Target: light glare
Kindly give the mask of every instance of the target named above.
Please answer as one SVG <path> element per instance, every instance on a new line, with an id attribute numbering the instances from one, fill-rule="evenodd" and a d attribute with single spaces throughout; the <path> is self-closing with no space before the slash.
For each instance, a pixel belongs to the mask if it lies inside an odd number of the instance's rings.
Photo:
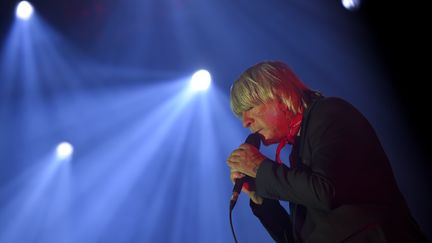
<path id="1" fill-rule="evenodd" d="M 190 81 L 190 85 L 193 90 L 197 91 L 201 91 L 206 90 L 209 88 L 211 81 L 211 77 L 210 73 L 206 70 L 200 70 L 196 72 L 195 72 L 192 77 Z"/>
<path id="2" fill-rule="evenodd" d="M 33 8 L 31 4 L 29 2 L 25 1 L 21 1 L 18 5 L 16 9 L 16 16 L 21 19 L 26 20 L 30 18 L 33 12 Z"/>
<path id="3" fill-rule="evenodd" d="M 58 145 L 56 150 L 57 154 L 57 156 L 59 159 L 63 159 L 67 158 L 71 156 L 73 152 L 73 147 L 70 143 L 66 142 L 63 142 Z"/>
<path id="4" fill-rule="evenodd" d="M 349 10 L 355 10 L 359 8 L 360 4 L 360 0 L 342 0 L 342 3 L 345 8 Z"/>

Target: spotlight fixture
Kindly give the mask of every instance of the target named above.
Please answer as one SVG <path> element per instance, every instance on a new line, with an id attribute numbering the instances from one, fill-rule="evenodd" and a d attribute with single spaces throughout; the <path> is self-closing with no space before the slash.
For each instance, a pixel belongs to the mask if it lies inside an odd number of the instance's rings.
<path id="1" fill-rule="evenodd" d="M 342 5 L 348 10 L 352 10 L 350 11 L 356 10 L 360 7 L 361 1 L 362 0 L 342 0 Z"/>
<path id="2" fill-rule="evenodd" d="M 31 17 L 33 12 L 33 8 L 31 4 L 27 1 L 20 1 L 16 8 L 16 16 L 21 19 L 23 20 L 27 20 Z"/>
<path id="3" fill-rule="evenodd" d="M 203 69 L 194 73 L 190 81 L 190 86 L 192 90 L 197 91 L 203 91 L 208 89 L 211 83 L 211 77 L 210 73 L 206 70 L 203 70 Z"/>
<path id="4" fill-rule="evenodd" d="M 73 153 L 73 147 L 70 143 L 66 142 L 61 142 L 57 147 L 56 152 L 57 158 L 61 159 L 65 159 L 71 157 Z"/>

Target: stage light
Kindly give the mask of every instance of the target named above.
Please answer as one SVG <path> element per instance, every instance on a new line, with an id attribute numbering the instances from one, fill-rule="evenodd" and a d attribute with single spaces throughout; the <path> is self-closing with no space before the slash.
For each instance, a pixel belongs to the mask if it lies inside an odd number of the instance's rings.
<path id="1" fill-rule="evenodd" d="M 58 145 L 56 150 L 57 158 L 61 159 L 65 159 L 71 156 L 73 152 L 73 147 L 70 143 L 66 142 L 63 142 Z"/>
<path id="2" fill-rule="evenodd" d="M 351 10 L 355 10 L 359 8 L 360 6 L 360 4 L 361 0 L 342 0 L 342 4 L 346 9 Z"/>
<path id="3" fill-rule="evenodd" d="M 200 70 L 196 72 L 195 72 L 192 77 L 190 81 L 190 86 L 192 90 L 196 91 L 200 91 L 207 90 L 209 87 L 211 83 L 211 77 L 210 73 L 206 70 Z"/>
<path id="4" fill-rule="evenodd" d="M 30 18 L 33 12 L 33 8 L 31 4 L 29 2 L 25 1 L 21 1 L 17 6 L 16 11 L 16 16 L 21 19 L 26 20 Z"/>

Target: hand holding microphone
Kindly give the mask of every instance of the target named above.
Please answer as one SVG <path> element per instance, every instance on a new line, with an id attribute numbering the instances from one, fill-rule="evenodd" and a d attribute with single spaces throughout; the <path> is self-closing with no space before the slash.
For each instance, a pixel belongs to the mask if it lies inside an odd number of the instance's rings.
<path id="1" fill-rule="evenodd" d="M 254 202 L 260 204 L 263 200 L 255 194 L 254 189 L 254 178 L 256 177 L 256 173 L 259 165 L 267 158 L 259 152 L 259 149 L 261 140 L 258 134 L 254 133 L 249 135 L 246 140 L 244 144 L 240 145 L 238 149 L 234 150 L 228 158 L 227 163 L 231 170 L 231 178 L 235 184 L 233 189 L 233 193 L 230 204 L 230 209 L 232 210 L 244 185 L 244 191 L 248 193 L 248 194 Z"/>

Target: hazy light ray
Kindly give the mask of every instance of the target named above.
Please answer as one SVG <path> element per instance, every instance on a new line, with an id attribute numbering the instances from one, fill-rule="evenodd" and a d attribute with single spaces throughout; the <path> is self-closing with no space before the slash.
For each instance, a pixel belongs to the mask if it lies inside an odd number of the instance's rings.
<path id="1" fill-rule="evenodd" d="M 73 227 L 70 215 L 71 210 L 70 206 L 72 195 L 71 185 L 70 164 L 68 163 L 62 163 L 59 167 L 52 184 L 52 188 L 49 193 L 50 199 L 49 209 L 44 217 L 43 231 L 39 233 L 42 242 L 63 242 L 61 243 L 75 242 L 73 234 L 71 234 Z M 53 161 L 54 164 L 57 161 Z M 49 229 L 51 230 L 44 230 Z"/>
<path id="2" fill-rule="evenodd" d="M 178 167 L 184 167 L 183 161 L 178 161 L 178 158 L 181 158 L 182 153 L 184 153 L 186 145 L 188 144 L 190 139 L 189 135 L 193 128 L 191 127 L 192 115 L 188 112 L 182 116 L 186 116 L 181 124 L 181 127 L 177 127 L 176 140 L 178 145 L 173 147 L 172 153 L 170 155 L 169 163 L 165 165 L 163 178 L 161 178 L 161 185 L 162 193 L 158 195 L 159 200 L 163 200 L 165 198 L 173 198 L 172 200 L 176 202 L 175 207 L 172 211 L 171 217 L 172 229 L 171 234 L 169 234 L 169 242 L 181 241 L 181 234 L 185 232 L 184 228 L 189 227 L 184 222 L 185 218 L 182 214 L 182 208 L 189 205 L 188 194 L 190 187 L 185 186 L 183 182 L 186 180 L 182 179 L 187 176 L 183 173 L 179 173 Z M 177 197 L 173 197 L 173 195 L 167 195 L 167 191 L 172 184 L 175 184 Z M 146 229 L 152 232 L 157 225 L 153 225 Z M 154 205 L 161 205 L 158 203 L 154 203 Z M 158 209 L 162 210 L 163 206 Z"/>
<path id="3" fill-rule="evenodd" d="M 20 31 L 18 27 L 18 23 L 15 21 L 12 26 L 10 32 L 6 37 L 5 41 L 0 53 L 0 113 L 0 124 L 3 124 L 0 127 L 0 133 L 6 136 L 6 134 L 10 133 L 13 124 L 8 123 L 8 118 L 11 113 L 15 112 L 12 99 L 14 95 L 14 80 L 18 75 L 15 67 L 18 65 L 19 41 L 20 37 Z M 0 150 L 0 159 L 4 159 L 6 162 L 7 154 L 6 152 L 3 156 L 4 152 Z M 0 145 L 4 148 L 2 141 L 0 139 Z M 5 145 L 11 141 L 4 141 Z"/>
<path id="4" fill-rule="evenodd" d="M 41 118 L 39 116 L 34 117 L 30 114 L 36 114 L 36 110 L 41 106 L 42 99 L 40 89 L 40 74 L 38 68 L 38 57 L 35 53 L 42 35 L 40 34 L 41 24 L 37 16 L 33 16 L 32 21 L 26 22 L 20 22 L 13 27 L 18 29 L 19 33 L 17 41 L 17 60 L 16 65 L 12 67 L 12 70 L 7 70 L 7 72 L 15 72 L 17 75 L 10 80 L 16 88 L 8 98 L 11 98 L 18 102 L 13 104 L 14 109 L 12 114 L 22 114 L 22 118 L 16 126 L 23 126 L 20 130 L 21 134 L 21 141 L 31 141 L 33 134 L 38 131 L 43 130 L 38 127 L 40 121 L 35 119 Z"/>
<path id="5" fill-rule="evenodd" d="M 0 61 L 1 65 L 0 66 L 0 71 L 1 69 L 0 75 L 2 82 L 0 82 L 0 96 L 3 100 L 7 100 L 8 97 L 11 93 L 13 85 L 14 78 L 17 74 L 16 72 L 16 68 L 18 65 L 19 47 L 19 43 L 21 32 L 17 22 L 14 22 L 9 35 L 7 36 L 4 47 L 1 53 L 2 53 Z M 0 107 L 5 107 L 2 106 L 3 102 L 1 102 Z"/>
<path id="6" fill-rule="evenodd" d="M 136 181 L 136 179 L 148 165 L 151 162 L 152 156 L 160 147 L 162 140 L 166 138 L 173 123 L 178 116 L 182 111 L 187 102 L 184 92 L 169 100 L 159 108 L 158 106 L 153 113 L 147 114 L 147 120 L 143 123 L 135 124 L 137 125 L 128 131 L 132 134 L 127 134 L 124 144 L 124 149 L 116 149 L 123 153 L 117 153 L 123 156 L 123 161 L 128 161 L 121 168 L 116 170 L 115 177 L 104 185 L 104 190 L 98 192 L 96 200 L 89 204 L 84 211 L 87 212 L 81 220 L 85 223 L 80 227 L 83 230 L 91 226 L 94 230 L 92 235 L 85 236 L 87 239 L 97 237 L 102 233 L 102 229 L 110 222 L 112 215 L 128 193 L 131 187 Z M 132 145 L 144 137 L 148 137 L 147 131 L 156 126 L 156 130 L 152 131 L 157 139 L 152 139 L 152 145 L 147 147 L 147 149 L 138 153 L 129 153 L 130 158 L 126 155 L 125 151 L 130 150 Z M 111 203 L 101 207 L 100 200 Z M 102 215 L 101 212 L 104 212 L 103 217 L 94 218 L 94 215 Z"/>
<path id="7" fill-rule="evenodd" d="M 37 225 L 31 224 L 34 222 L 32 216 L 40 211 L 35 209 L 39 207 L 42 196 L 46 192 L 57 172 L 59 167 L 59 163 L 53 163 L 55 159 L 52 153 L 50 155 L 40 161 L 41 165 L 36 167 L 40 171 L 34 171 L 34 177 L 33 175 L 29 181 L 27 177 L 28 184 L 24 185 L 24 189 L 10 202 L 8 207 L 17 208 L 16 210 L 11 210 L 17 214 L 10 218 L 9 224 L 4 229 L 4 233 L 0 239 L 5 242 L 17 242 L 16 239 L 20 239 L 24 237 L 28 237 L 35 233 L 34 231 L 38 229 L 41 225 Z M 23 236 L 22 231 L 23 229 L 27 229 L 27 234 Z M 32 229 L 32 231 L 28 230 Z"/>
<path id="8" fill-rule="evenodd" d="M 44 124 L 52 124 L 49 129 L 39 129 L 26 134 L 30 139 L 38 141 L 48 136 L 54 131 L 68 136 L 67 137 L 74 136 L 74 143 L 80 144 L 93 141 L 86 141 L 87 135 L 91 135 L 103 137 L 113 132 L 112 128 L 105 125 L 120 121 L 123 119 L 128 119 L 128 117 L 116 116 L 111 116 L 111 114 L 123 113 L 131 109 L 125 109 L 128 105 L 133 108 L 132 113 L 140 112 L 140 106 L 136 106 L 136 102 L 151 93 L 144 92 L 141 96 L 138 94 L 146 89 L 138 89 L 128 90 L 132 95 L 125 95 L 118 99 L 114 99 L 106 91 L 103 99 L 99 98 L 100 94 L 96 95 L 90 93 L 84 96 L 73 94 L 68 97 L 63 95 L 55 97 L 50 107 L 46 107 L 45 114 L 39 111 L 36 114 L 33 107 L 32 113 L 28 113 L 29 118 L 21 119 L 26 120 L 32 119 L 32 127 L 44 126 Z M 110 123 L 100 123 L 103 125 L 96 125 L 98 120 L 100 120 L 100 115 L 99 111 L 110 114 Z M 83 139 L 75 138 L 76 134 L 83 134 Z M 79 155 L 87 151 L 79 148 Z M 97 127 L 91 129 L 91 124 Z M 102 102 L 94 105 L 95 102 Z M 98 107 L 101 103 L 104 106 Z M 152 89 L 153 93 L 157 89 Z M 47 120 L 42 122 L 42 118 Z M 40 120 L 41 123 L 34 122 Z M 79 124 L 76 120 L 81 121 Z M 75 100 L 79 102 L 72 102 Z M 122 92 L 126 93 L 127 91 Z"/>
<path id="9" fill-rule="evenodd" d="M 193 156 L 189 156 L 184 160 L 192 160 L 187 164 L 183 161 L 177 161 L 181 164 L 172 164 L 183 169 L 182 178 L 178 178 L 179 184 L 177 188 L 179 197 L 176 201 L 178 202 L 176 212 L 177 221 L 172 223 L 174 224 L 171 237 L 172 242 L 182 241 L 189 242 L 194 241 L 205 242 L 208 235 L 204 232 L 199 234 L 196 232 L 202 232 L 208 229 L 207 225 L 209 221 L 207 219 L 206 224 L 200 223 L 204 217 L 211 218 L 215 208 L 210 204 L 205 204 L 206 200 L 202 200 L 203 197 L 208 197 L 208 193 L 213 194 L 212 187 L 212 179 L 210 181 L 207 173 L 208 169 L 207 165 L 211 164 L 218 159 L 213 157 L 213 153 L 207 153 L 209 149 L 214 149 L 211 142 L 212 136 L 206 137 L 206 136 L 212 128 L 207 126 L 201 128 L 200 115 L 202 99 L 207 99 L 207 95 L 200 95 L 194 100 L 195 106 L 193 107 L 195 115 L 190 117 L 195 123 L 190 123 L 187 135 L 187 144 L 193 151 Z M 208 206 L 201 215 L 199 209 L 204 206 Z M 217 225 L 217 221 L 212 221 L 212 227 Z M 191 223 L 185 224 L 184 219 L 188 219 Z M 182 170 L 176 169 L 178 174 Z M 202 192 L 202 188 L 209 189 Z M 214 236 L 210 241 L 215 240 Z M 200 127 L 197 127 L 197 122 Z M 180 224 L 184 227 L 179 227 Z"/>
<path id="10" fill-rule="evenodd" d="M 104 84 L 98 82 L 114 75 L 114 77 L 120 77 L 115 74 L 116 70 L 112 67 L 108 67 L 96 63 L 74 46 L 66 39 L 42 20 L 38 20 L 36 30 L 39 30 L 34 34 L 37 39 L 38 48 L 36 51 L 40 60 L 39 66 L 42 72 L 41 75 L 46 83 L 50 91 L 53 92 L 60 90 L 76 90 L 87 86 Z"/>
<path id="11" fill-rule="evenodd" d="M 4 184 L 0 187 L 0 198 L 4 199 L 7 198 L 8 200 L 3 202 L 0 206 L 3 210 L 0 213 L 0 240 L 5 234 L 5 229 L 8 227 L 2 227 L 8 223 L 10 218 L 15 218 L 15 214 L 20 210 L 16 209 L 22 205 L 23 203 L 22 199 L 26 193 L 26 190 L 21 189 L 27 187 L 29 183 L 29 178 L 33 178 L 37 172 L 44 168 L 44 164 L 40 162 L 33 164 L 29 167 L 21 171 L 19 175 L 15 176 L 13 179 L 9 180 Z"/>
<path id="12" fill-rule="evenodd" d="M 55 93 L 59 90 L 76 90 L 83 87 L 84 80 L 80 71 L 77 66 L 85 64 L 81 63 L 87 63 L 86 59 L 80 55 L 78 50 L 74 49 L 70 44 L 51 28 L 47 25 L 41 25 L 41 32 L 43 32 L 43 38 L 41 38 L 39 45 L 38 53 L 41 60 L 39 65 L 45 86 L 48 92 Z"/>
<path id="13" fill-rule="evenodd" d="M 200 236 L 199 241 L 206 242 L 212 241 L 219 242 L 226 242 L 228 239 L 224 236 L 223 221 L 222 216 L 227 214 L 218 210 L 219 206 L 218 201 L 225 201 L 216 193 L 205 196 L 207 191 L 217 192 L 220 184 L 219 181 L 227 177 L 221 177 L 215 173 L 215 168 L 225 166 L 224 161 L 227 159 L 221 154 L 217 153 L 219 144 L 217 145 L 214 127 L 214 121 L 222 122 L 213 115 L 214 110 L 209 101 L 212 97 L 213 92 L 209 92 L 208 96 L 202 96 L 200 109 L 199 112 L 201 128 L 199 136 L 200 144 L 205 144 L 205 146 L 199 150 L 199 159 L 198 163 L 200 179 L 199 180 L 206 183 L 199 184 L 204 186 L 199 187 L 199 202 L 198 206 L 199 214 Z M 209 217 L 213 219 L 212 222 L 207 221 Z M 215 209 L 211 211 L 207 210 L 210 208 Z M 221 97 L 216 97 L 217 99 Z"/>
<path id="14" fill-rule="evenodd" d="M 118 130 L 124 135 L 124 130 L 118 129 L 118 121 L 126 119 L 134 119 L 136 123 L 142 120 L 135 118 L 142 116 L 143 113 L 145 117 L 153 117 L 157 116 L 163 120 L 164 113 L 161 111 L 163 107 L 168 107 L 180 99 L 165 100 L 163 104 L 157 104 L 149 103 L 147 98 L 155 93 L 160 94 L 162 89 L 168 89 L 166 84 L 155 87 L 146 87 L 138 89 L 128 89 L 113 98 L 112 94 L 107 93 L 104 98 L 96 100 L 96 104 L 91 103 L 91 100 L 80 98 L 84 103 L 78 103 L 76 107 L 67 112 L 66 120 L 72 119 L 75 114 L 74 110 L 85 104 L 89 107 L 89 113 L 83 112 L 80 122 L 73 127 L 69 124 L 66 126 L 73 131 L 71 132 L 78 133 L 82 131 L 79 129 L 88 124 L 94 124 L 102 114 L 108 113 L 111 119 L 111 114 L 121 114 L 101 125 L 97 123 L 97 128 L 92 128 L 92 134 L 79 142 L 84 143 L 92 143 L 91 137 L 97 137 L 108 133 L 113 139 L 107 140 L 108 146 L 112 146 L 125 149 L 130 146 L 119 139 L 114 139 L 116 134 L 111 130 Z M 89 167 L 86 164 L 86 171 L 92 175 L 86 185 L 91 185 L 99 180 L 97 174 L 104 174 L 104 170 L 111 171 L 111 166 L 116 166 L 105 162 L 104 164 L 89 164 L 95 167 Z M 137 124 L 140 128 L 139 131 L 147 129 L 146 133 L 152 131 L 152 126 L 157 127 L 159 121 L 156 119 L 146 119 L 143 124 Z M 87 153 L 87 157 L 91 157 L 95 159 L 105 156 L 113 156 L 110 154 L 100 153 L 94 145 L 93 149 Z M 100 103 L 104 104 L 103 109 L 97 109 Z M 58 112 L 65 105 L 59 104 Z M 143 136 L 140 134 L 131 137 L 138 137 Z M 149 137 L 147 135 L 141 138 Z M 108 167 L 104 169 L 103 165 Z M 131 131 L 130 129 L 125 131 Z M 118 155 L 123 156 L 123 154 Z"/>
<path id="15" fill-rule="evenodd" d="M 37 40 L 37 34 L 39 30 L 39 27 L 37 19 L 32 20 L 32 26 L 24 25 L 20 26 L 22 32 L 19 40 L 20 44 L 20 50 L 21 54 L 20 65 L 18 65 L 18 68 L 23 69 L 18 73 L 22 74 L 22 84 L 21 88 L 24 93 L 26 99 L 37 97 L 40 95 L 36 92 L 39 87 L 37 80 L 38 80 L 39 73 L 37 69 L 37 56 L 35 56 L 35 51 L 37 48 L 38 43 Z"/>
<path id="16" fill-rule="evenodd" d="M 147 195 L 152 199 L 148 202 L 142 202 L 146 204 L 145 209 L 141 214 L 147 219 L 142 223 L 144 227 L 140 232 L 140 239 L 145 242 L 155 241 L 170 242 L 178 242 L 183 240 L 176 237 L 174 231 L 184 228 L 191 228 L 184 223 L 187 217 L 180 216 L 183 206 L 191 206 L 187 200 L 181 201 L 182 196 L 187 195 L 190 190 L 190 186 L 185 187 L 182 178 L 186 176 L 179 171 L 178 167 L 184 167 L 183 161 L 178 161 L 178 157 L 184 152 L 184 148 L 189 139 L 188 132 L 192 130 L 189 121 L 193 118 L 188 114 L 182 113 L 183 118 L 181 123 L 171 128 L 175 130 L 175 142 L 174 146 L 165 145 L 170 147 L 169 154 L 169 158 L 161 164 L 157 165 L 158 169 L 151 169 L 152 173 L 156 173 L 161 176 L 155 180 L 157 184 L 156 191 Z M 165 235 L 160 234 L 160 237 L 154 237 L 154 235 L 158 235 L 162 228 L 172 233 Z M 161 218 L 166 218 L 165 214 L 170 218 L 167 220 L 161 220 Z M 176 219 L 180 220 L 182 223 L 179 224 L 175 223 Z M 172 194 L 173 186 L 175 191 L 174 195 Z M 167 212 L 167 206 L 164 206 L 169 204 Z M 183 235 L 186 232 L 182 231 Z M 152 219 L 158 219 L 156 221 Z"/>
<path id="17" fill-rule="evenodd" d="M 26 88 L 22 90 L 27 92 L 36 85 L 34 81 L 37 74 L 35 68 L 34 45 L 34 34 L 37 33 L 38 25 L 38 18 L 33 18 L 30 25 L 30 23 L 23 23 L 19 21 L 14 22 L 10 33 L 7 38 L 1 61 L 1 72 L 0 77 L 3 77 L 0 88 L 7 99 L 10 95 L 15 82 L 24 81 L 24 82 L 20 84 Z M 24 84 L 28 85 L 30 86 L 25 86 Z"/>
<path id="18" fill-rule="evenodd" d="M 172 82 L 171 84 L 160 84 L 153 86 L 149 86 L 118 89 L 114 92 L 110 89 L 106 91 L 100 91 L 82 92 L 70 96 L 67 100 L 62 97 L 56 97 L 54 101 L 51 113 L 55 114 L 60 123 L 71 133 L 80 133 L 85 125 L 93 124 L 100 120 L 100 114 L 110 114 L 110 122 L 108 123 L 102 123 L 92 129 L 92 135 L 105 134 L 110 128 L 115 123 L 125 119 L 125 115 L 137 114 L 151 108 L 155 102 L 143 101 L 143 98 L 151 96 L 163 89 L 173 86 Z M 112 116 L 111 114 L 117 114 L 118 112 L 124 116 Z M 80 110 L 80 116 L 76 116 L 76 110 Z M 119 98 L 113 100 L 113 95 Z M 79 142 L 86 142 L 84 139 Z M 121 76 L 117 79 L 123 79 Z"/>
<path id="19" fill-rule="evenodd" d="M 13 115 L 17 113 L 17 107 L 29 111 L 20 113 L 29 116 L 20 120 L 24 129 L 21 129 L 24 135 L 20 140 L 27 141 L 45 139 L 52 130 L 40 129 L 41 125 L 50 123 L 57 124 L 50 109 L 46 109 L 46 116 L 40 116 L 40 110 L 35 111 L 47 96 L 41 96 L 42 89 L 49 75 L 56 77 L 57 83 L 61 83 L 62 76 L 57 74 L 52 74 L 56 69 L 55 65 L 49 57 L 50 50 L 56 50 L 61 49 L 55 40 L 60 39 L 44 22 L 35 15 L 30 22 L 15 21 L 11 33 L 8 37 L 4 53 L 1 60 L 0 75 L 4 77 L 0 85 L 1 99 L 5 102 L 0 102 L 0 112 L 6 112 L 10 109 L 8 116 Z M 46 66 L 50 66 L 50 74 L 38 72 Z M 30 115 L 30 112 L 35 115 Z"/>
<path id="20" fill-rule="evenodd" d="M 124 196 L 127 195 L 128 189 L 130 188 L 124 188 L 126 189 L 124 192 L 120 193 L 115 193 L 115 191 L 110 192 L 106 192 L 110 194 L 115 194 L 115 196 L 113 195 L 109 195 L 103 196 L 103 198 L 108 197 L 114 197 L 114 199 L 110 199 L 110 205 L 102 209 L 98 210 L 94 212 L 94 210 L 90 210 L 92 214 L 97 214 L 97 212 L 98 211 L 105 211 L 104 217 L 100 219 L 99 217 L 98 222 L 89 223 L 94 226 L 96 225 L 101 229 L 107 224 L 110 222 L 111 214 L 115 212 L 118 207 L 119 204 L 124 201 Z M 118 176 L 117 175 L 117 179 L 111 180 L 113 181 L 109 184 L 119 183 L 128 184 L 132 184 L 132 181 L 128 183 L 122 182 L 126 179 L 122 179 Z M 134 177 L 136 176 L 136 173 L 131 173 L 133 178 Z M 97 231 L 94 233 L 98 234 L 102 232 L 99 229 L 99 233 Z M 123 185 L 119 187 L 126 187 L 129 185 Z M 107 214 L 106 212 L 107 210 L 112 210 Z M 135 168 L 136 170 L 134 171 L 138 172 L 139 170 Z M 135 154 L 138 156 L 141 154 Z M 149 154 L 145 154 L 146 157 Z M 125 159 L 128 160 L 127 156 Z M 113 209 L 109 209 L 108 207 L 112 208 Z M 143 157 L 145 156 L 141 156 L 139 157 Z M 92 228 L 96 230 L 98 229 Z M 142 161 L 137 161 L 140 162 Z M 124 175 L 119 175 L 122 176 Z"/>

